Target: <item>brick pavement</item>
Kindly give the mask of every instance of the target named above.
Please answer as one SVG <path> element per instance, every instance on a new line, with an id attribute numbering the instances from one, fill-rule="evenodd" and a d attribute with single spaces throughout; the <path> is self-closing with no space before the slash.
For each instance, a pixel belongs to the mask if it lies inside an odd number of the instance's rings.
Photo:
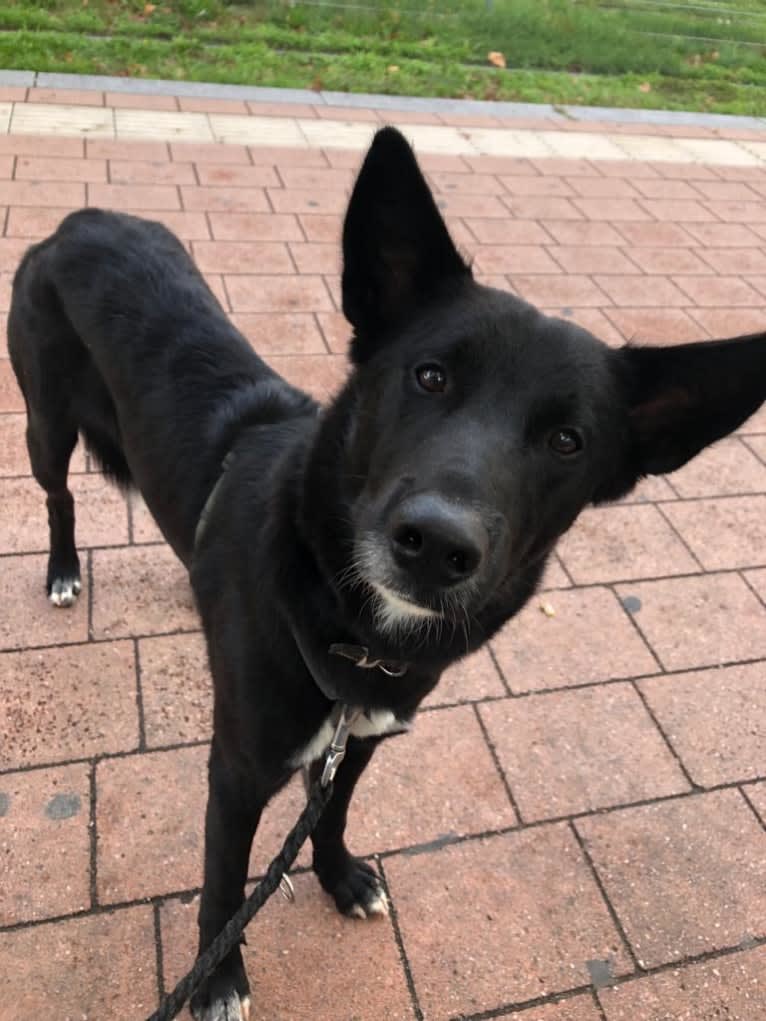
<path id="1" fill-rule="evenodd" d="M 766 410 L 672 478 L 651 479 L 618 506 L 588 511 L 561 544 L 540 594 L 490 646 L 446 675 L 409 737 L 388 742 L 363 780 L 350 825 L 353 847 L 378 860 L 393 904 L 392 918 L 367 924 L 338 918 L 310 875 L 297 875 L 297 905 L 274 900 L 251 928 L 248 957 L 258 1019 L 297 1021 L 518 1017 L 524 1021 L 758 1021 L 766 1005 Z M 126 501 L 102 482 L 80 451 L 72 461 L 85 592 L 74 610 L 52 610 L 43 592 L 46 515 L 23 448 L 23 407 L 4 350 L 0 359 L 0 1000 L 0 1021 L 25 1021 L 53 1009 L 61 1019 L 142 1019 L 192 960 L 200 864 L 210 698 L 202 644 L 187 582 L 139 500 Z M 556 126 L 526 122 L 461 125 L 460 119 L 412 114 L 440 206 L 480 278 L 511 289 L 615 344 L 632 339 L 669 343 L 763 329 L 766 318 L 766 133 L 671 127 L 628 132 L 625 125 Z M 375 111 L 346 111 L 342 132 L 316 108 L 221 106 L 209 101 L 6 89 L 0 97 L 23 130 L 0 135 L 0 312 L 7 311 L 11 276 L 22 251 L 79 204 L 104 204 L 158 217 L 180 234 L 242 331 L 288 378 L 325 398 L 344 377 L 347 330 L 338 307 L 338 236 L 346 192 Z M 270 146 L 176 141 L 171 122 L 153 121 L 154 137 L 124 138 L 115 128 L 117 114 L 133 110 L 133 131 L 145 113 L 273 120 Z M 296 814 L 302 795 L 294 784 L 277 799 L 260 830 L 250 869 L 257 877 Z M 501 154 L 444 151 L 444 137 L 421 132 L 442 127 L 497 151 Z M 274 140 L 300 120 L 315 120 L 318 133 L 289 148 Z M 95 109 L 113 128 L 109 138 L 83 137 Z M 558 151 L 524 156 L 548 136 L 556 135 Z M 616 136 L 641 143 L 613 152 Z M 90 120 L 68 115 L 80 103 Z"/>

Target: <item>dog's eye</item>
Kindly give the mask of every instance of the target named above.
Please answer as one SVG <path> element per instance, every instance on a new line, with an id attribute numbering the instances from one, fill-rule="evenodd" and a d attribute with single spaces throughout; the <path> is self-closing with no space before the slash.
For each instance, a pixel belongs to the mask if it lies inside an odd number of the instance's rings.
<path id="1" fill-rule="evenodd" d="M 583 438 L 581 433 L 576 429 L 569 427 L 565 427 L 554 430 L 549 437 L 549 445 L 553 451 L 562 456 L 568 457 L 579 453 L 583 448 Z"/>
<path id="2" fill-rule="evenodd" d="M 415 373 L 416 378 L 419 385 L 422 389 L 430 393 L 437 393 L 442 392 L 446 389 L 447 381 L 446 374 L 442 368 L 438 365 L 433 363 L 427 363 L 416 368 Z"/>

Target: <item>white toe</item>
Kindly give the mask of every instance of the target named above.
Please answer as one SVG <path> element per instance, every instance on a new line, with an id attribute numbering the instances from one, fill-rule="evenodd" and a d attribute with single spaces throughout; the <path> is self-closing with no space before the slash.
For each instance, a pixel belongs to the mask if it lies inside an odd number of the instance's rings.
<path id="1" fill-rule="evenodd" d="M 380 890 L 376 898 L 371 903 L 367 905 L 367 912 L 368 916 L 376 915 L 379 916 L 388 916 L 389 912 L 389 906 L 387 897 L 384 891 Z"/>
<path id="2" fill-rule="evenodd" d="M 53 581 L 49 598 L 51 603 L 57 607 L 67 607 L 74 604 L 81 589 L 81 583 L 79 579 L 64 579 L 58 578 Z"/>
<path id="3" fill-rule="evenodd" d="M 389 906 L 387 897 L 384 891 L 380 889 L 376 893 L 373 899 L 369 902 L 363 905 L 360 903 L 353 904 L 349 911 L 350 916 L 361 919 L 366 919 L 376 916 L 388 916 L 389 912 Z"/>

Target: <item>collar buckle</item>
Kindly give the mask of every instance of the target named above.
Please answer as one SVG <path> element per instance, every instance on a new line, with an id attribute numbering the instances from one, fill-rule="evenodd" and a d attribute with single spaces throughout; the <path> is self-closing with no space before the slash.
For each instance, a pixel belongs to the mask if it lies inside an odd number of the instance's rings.
<path id="1" fill-rule="evenodd" d="M 329 646 L 329 654 L 341 656 L 353 662 L 355 666 L 366 669 L 379 669 L 388 676 L 395 677 L 405 676 L 408 668 L 407 664 L 386 660 L 369 658 L 369 649 L 363 646 L 343 643 L 334 643 Z"/>

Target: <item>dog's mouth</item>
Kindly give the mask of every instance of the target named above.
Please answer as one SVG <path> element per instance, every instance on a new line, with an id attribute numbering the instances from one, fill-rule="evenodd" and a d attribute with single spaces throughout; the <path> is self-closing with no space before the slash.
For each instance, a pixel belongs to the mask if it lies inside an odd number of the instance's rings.
<path id="1" fill-rule="evenodd" d="M 401 593 L 379 582 L 367 582 L 375 594 L 374 613 L 378 627 L 385 633 L 407 630 L 418 627 L 428 621 L 435 621 L 444 615 L 435 609 L 413 601 Z"/>
<path id="2" fill-rule="evenodd" d="M 366 533 L 356 541 L 352 568 L 346 576 L 345 587 L 350 588 L 358 587 L 365 592 L 378 632 L 391 637 L 403 637 L 409 634 L 429 632 L 433 628 L 440 632 L 444 624 L 458 625 L 465 620 L 476 595 L 475 586 L 470 584 L 441 589 L 419 585 L 393 564 L 380 537 L 373 533 Z"/>

